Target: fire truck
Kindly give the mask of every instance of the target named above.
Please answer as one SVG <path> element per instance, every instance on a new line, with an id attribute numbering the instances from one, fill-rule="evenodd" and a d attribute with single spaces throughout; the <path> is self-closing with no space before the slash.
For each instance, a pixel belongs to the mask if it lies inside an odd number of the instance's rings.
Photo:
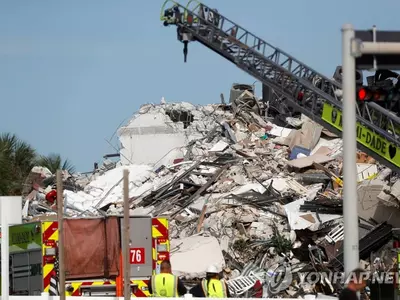
<path id="1" fill-rule="evenodd" d="M 64 219 L 64 250 L 65 256 L 66 296 L 123 296 L 122 243 L 122 217 L 116 217 L 81 219 Z M 57 287 L 58 269 L 58 246 L 59 234 L 57 221 L 50 221 L 46 220 L 10 226 L 9 230 L 10 248 L 10 295 L 39 295 L 43 292 L 51 292 L 53 283 Z M 170 245 L 169 240 L 168 218 L 130 217 L 130 261 L 131 289 L 133 297 L 149 297 L 148 288 L 150 276 L 157 273 L 161 262 L 169 258 Z"/>

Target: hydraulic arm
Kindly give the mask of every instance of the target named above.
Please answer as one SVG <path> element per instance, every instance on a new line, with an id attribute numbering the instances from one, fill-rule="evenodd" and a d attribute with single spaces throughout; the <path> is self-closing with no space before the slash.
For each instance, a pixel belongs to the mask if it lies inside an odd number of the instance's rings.
<path id="1" fill-rule="evenodd" d="M 197 41 L 227 59 L 241 69 L 282 95 L 281 100 L 289 102 L 292 106 L 332 132 L 341 135 L 342 131 L 342 96 L 341 84 L 322 75 L 283 51 L 273 46 L 222 15 L 216 10 L 194 0 L 189 1 L 186 7 L 170 0 L 166 0 L 162 9 L 161 18 L 165 26 L 176 25 L 178 40 L 184 43 L 185 63 L 188 52 L 188 42 Z M 373 102 L 357 103 L 357 140 L 359 149 L 367 153 L 396 172 L 400 172 L 400 138 L 396 133 L 400 128 L 400 119 L 396 115 Z"/>

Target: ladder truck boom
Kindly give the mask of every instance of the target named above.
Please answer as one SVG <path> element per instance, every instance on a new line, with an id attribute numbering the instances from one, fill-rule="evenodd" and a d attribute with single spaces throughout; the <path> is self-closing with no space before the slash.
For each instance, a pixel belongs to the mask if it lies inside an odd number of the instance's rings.
<path id="1" fill-rule="evenodd" d="M 342 121 L 341 84 L 322 75 L 290 55 L 272 45 L 225 17 L 217 11 L 195 0 L 190 1 L 184 6 L 174 1 L 167 0 L 162 7 L 161 18 L 165 26 L 176 26 L 178 38 L 184 45 L 185 63 L 188 52 L 188 42 L 197 41 L 225 58 L 250 75 L 271 88 L 277 93 L 283 96 L 280 101 L 287 101 L 290 105 L 330 131 L 340 136 L 343 130 Z M 393 113 L 374 102 L 358 102 L 356 107 L 357 119 L 357 147 L 394 171 L 400 172 L 400 136 L 395 132 L 400 130 L 400 118 Z"/>

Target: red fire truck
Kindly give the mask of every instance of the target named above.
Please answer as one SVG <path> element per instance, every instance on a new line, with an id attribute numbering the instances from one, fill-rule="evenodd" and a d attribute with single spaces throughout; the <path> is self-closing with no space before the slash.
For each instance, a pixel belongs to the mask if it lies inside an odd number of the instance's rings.
<path id="1" fill-rule="evenodd" d="M 121 239 L 122 217 L 108 217 L 106 218 L 78 219 L 64 219 L 64 242 L 66 285 L 66 295 L 71 296 L 123 296 L 123 277 Z M 10 226 L 9 232 L 10 238 L 10 295 L 39 295 L 43 292 L 51 292 L 53 282 L 57 280 L 58 248 L 58 222 L 48 220 Z M 149 297 L 148 287 L 150 276 L 156 273 L 162 260 L 169 259 L 169 243 L 168 220 L 163 218 L 140 217 L 130 217 L 130 266 L 132 297 Z"/>

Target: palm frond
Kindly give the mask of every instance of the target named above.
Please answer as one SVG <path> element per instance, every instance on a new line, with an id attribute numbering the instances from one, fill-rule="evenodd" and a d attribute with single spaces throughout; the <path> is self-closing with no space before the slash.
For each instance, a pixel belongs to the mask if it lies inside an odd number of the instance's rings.
<path id="1" fill-rule="evenodd" d="M 22 189 L 22 185 L 25 179 L 34 165 L 34 160 L 36 156 L 35 148 L 33 148 L 27 143 L 19 139 L 15 134 L 7 133 L 2 133 L 0 136 L 0 195 L 21 195 Z"/>
<path id="2" fill-rule="evenodd" d="M 71 174 L 75 172 L 75 168 L 71 162 L 67 159 L 63 162 L 61 156 L 58 154 L 52 153 L 47 156 L 40 156 L 37 161 L 37 164 L 44 167 L 48 168 L 53 174 L 58 170 L 66 170 Z"/>

